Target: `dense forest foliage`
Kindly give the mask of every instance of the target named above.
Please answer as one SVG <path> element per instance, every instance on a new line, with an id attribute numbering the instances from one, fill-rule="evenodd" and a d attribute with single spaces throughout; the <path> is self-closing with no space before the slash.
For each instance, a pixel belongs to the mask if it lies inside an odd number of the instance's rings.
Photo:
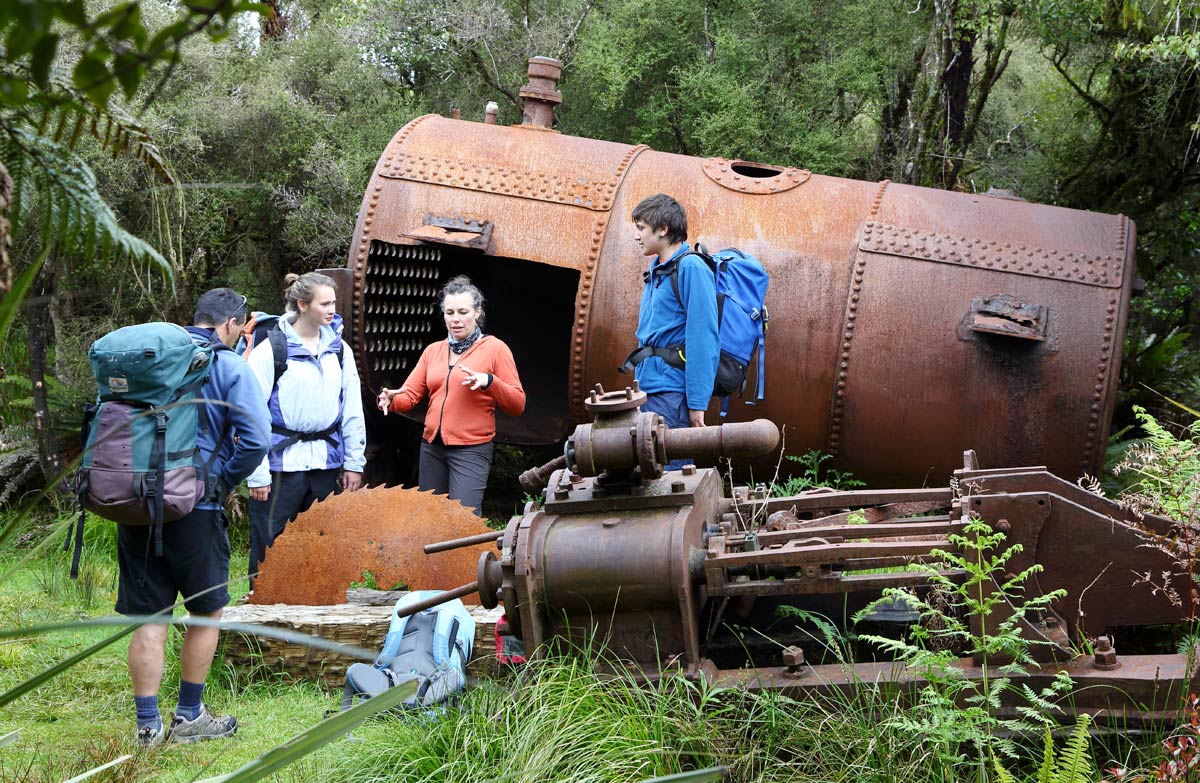
<path id="1" fill-rule="evenodd" d="M 0 289 L 14 289 L 0 317 L 0 467 L 0 497 L 54 474 L 92 384 L 84 353 L 89 342 L 117 325 L 150 318 L 185 320 L 198 293 L 216 284 L 234 285 L 261 309 L 276 309 L 283 275 L 343 263 L 366 180 L 387 140 L 411 118 L 430 111 L 479 119 L 488 100 L 500 102 L 500 122 L 518 122 L 527 57 L 549 55 L 564 62 L 559 128 L 567 133 L 649 145 L 661 150 L 796 165 L 825 174 L 981 192 L 1001 187 L 1029 200 L 1128 215 L 1138 223 L 1138 267 L 1146 292 L 1136 299 L 1123 366 L 1124 401 L 1166 412 L 1161 394 L 1197 408 L 1200 399 L 1200 314 L 1193 292 L 1200 277 L 1200 150 L 1197 70 L 1200 65 L 1200 4 L 1176 0 L 308 0 L 250 6 L 229 0 L 109 3 L 78 0 L 23 0 L 0 8 L 4 52 L 0 77 L 0 163 L 0 205 L 7 217 L 11 244 L 0 249 Z"/>

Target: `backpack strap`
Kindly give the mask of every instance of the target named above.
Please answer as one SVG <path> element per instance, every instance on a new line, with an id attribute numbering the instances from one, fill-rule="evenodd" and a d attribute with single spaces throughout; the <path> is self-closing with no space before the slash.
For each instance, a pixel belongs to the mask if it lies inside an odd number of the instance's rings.
<path id="1" fill-rule="evenodd" d="M 656 356 L 662 359 L 670 366 L 680 369 L 685 367 L 686 359 L 683 353 L 684 346 L 680 345 L 661 347 L 644 345 L 638 347 L 627 356 L 622 365 L 618 367 L 618 371 L 622 373 L 633 372 L 636 366 L 652 356 Z"/>
<path id="2" fill-rule="evenodd" d="M 83 468 L 83 462 L 81 458 L 76 475 L 76 492 L 79 515 L 73 530 L 68 526 L 66 540 L 63 548 L 64 552 L 70 550 L 73 533 L 75 545 L 70 571 L 70 579 L 75 580 L 78 576 L 83 544 L 83 533 L 86 513 L 84 502 L 89 489 L 88 474 Z M 99 404 L 89 404 L 84 407 L 84 413 L 82 418 L 80 438 L 82 452 L 86 453 L 87 445 L 91 424 L 99 409 Z"/>
<path id="3" fill-rule="evenodd" d="M 274 366 L 274 378 L 272 386 L 272 392 L 277 386 L 280 379 L 287 369 L 287 340 L 277 322 L 275 326 L 269 331 L 267 337 L 271 347 Z"/>
<path id="4" fill-rule="evenodd" d="M 323 430 L 314 432 L 302 432 L 272 423 L 272 434 L 284 435 L 284 440 L 270 449 L 281 453 L 289 447 L 299 441 L 324 440 L 336 448 L 338 444 L 334 436 L 340 429 L 342 422 L 342 410 L 333 424 Z M 272 351 L 274 367 L 274 377 L 271 394 L 274 394 L 280 379 L 287 369 L 287 339 L 277 323 L 268 333 L 268 338 Z M 334 352 L 338 360 L 339 370 L 344 369 L 344 345 L 340 342 Z M 340 397 L 339 408 L 344 407 L 344 402 Z"/>

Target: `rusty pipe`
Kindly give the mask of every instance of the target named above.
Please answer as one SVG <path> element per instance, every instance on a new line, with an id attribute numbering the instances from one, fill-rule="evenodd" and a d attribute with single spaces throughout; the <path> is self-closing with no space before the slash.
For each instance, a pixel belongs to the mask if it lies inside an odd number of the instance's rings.
<path id="1" fill-rule="evenodd" d="M 658 414 L 643 412 L 638 414 L 634 426 L 599 428 L 586 424 L 578 426 L 568 444 L 567 464 L 577 474 L 592 477 L 605 470 L 627 470 L 640 466 L 644 478 L 654 478 L 661 474 L 662 466 L 672 459 L 696 459 L 710 462 L 720 457 L 751 457 L 769 453 L 779 445 L 779 429 L 771 420 L 761 419 L 750 422 L 728 423 L 711 427 L 679 429 L 674 430 L 667 428 Z"/>
<path id="2" fill-rule="evenodd" d="M 550 57 L 536 56 L 528 60 L 528 83 L 521 88 L 518 95 L 524 100 L 522 125 L 549 129 L 553 127 L 555 107 L 562 101 L 562 94 L 556 89 L 562 70 L 561 62 Z"/>
<path id="3" fill-rule="evenodd" d="M 424 546 L 423 550 L 426 555 L 468 547 L 480 544 L 489 543 L 500 539 L 503 535 L 503 531 L 495 531 L 429 544 Z"/>
<path id="4" fill-rule="evenodd" d="M 749 457 L 768 454 L 779 446 L 780 432 L 778 426 L 770 420 L 761 418 L 750 422 L 740 423 L 726 423 L 716 427 L 707 426 L 682 429 L 667 429 L 665 434 L 667 459 L 689 458 L 712 462 L 721 457 Z"/>
<path id="5" fill-rule="evenodd" d="M 533 493 L 538 492 L 546 487 L 552 473 L 566 467 L 566 456 L 560 456 L 539 467 L 532 468 L 522 473 L 519 477 L 520 484 L 525 491 Z"/>
<path id="6" fill-rule="evenodd" d="M 474 581 L 446 591 L 424 600 L 403 608 L 395 612 L 395 617 L 407 617 L 458 598 L 470 595 L 478 591 L 478 581 Z"/>

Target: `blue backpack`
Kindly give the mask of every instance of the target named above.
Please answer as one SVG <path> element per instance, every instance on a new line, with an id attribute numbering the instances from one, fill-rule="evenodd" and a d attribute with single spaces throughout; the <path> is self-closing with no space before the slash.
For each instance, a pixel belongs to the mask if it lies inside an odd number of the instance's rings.
<path id="1" fill-rule="evenodd" d="M 713 396 L 722 397 L 721 416 L 727 416 L 729 396 L 737 391 L 744 396 L 747 372 L 750 363 L 757 353 L 757 401 L 764 399 L 765 381 L 765 336 L 769 314 L 764 302 L 770 278 L 757 258 L 735 248 L 727 248 L 710 255 L 701 243 L 692 251 L 657 269 L 656 274 L 668 277 L 675 295 L 682 305 L 678 279 L 680 260 L 689 254 L 701 258 L 715 275 L 720 351 Z M 627 371 L 652 355 L 658 356 L 672 366 L 683 369 L 682 345 L 663 348 L 641 346 L 628 357 L 622 369 Z"/>
<path id="2" fill-rule="evenodd" d="M 342 705 L 343 711 L 353 706 L 354 697 L 369 698 L 406 682 L 417 682 L 416 694 L 402 702 L 403 707 L 417 709 L 443 702 L 465 686 L 465 669 L 471 655 L 475 633 L 475 621 L 460 600 L 456 599 L 406 617 L 398 617 L 397 613 L 411 605 L 436 595 L 441 591 L 426 590 L 410 592 L 397 601 L 382 650 L 373 665 L 355 663 L 347 669 Z"/>
<path id="3" fill-rule="evenodd" d="M 83 535 L 84 509 L 121 524 L 156 526 L 156 555 L 162 552 L 162 525 L 187 515 L 208 492 L 208 466 L 197 457 L 196 433 L 207 425 L 196 401 L 216 358 L 212 347 L 195 343 L 186 329 L 171 323 L 148 323 L 119 328 L 94 342 L 88 352 L 98 390 L 97 402 L 86 407 L 80 433 L 84 452 L 75 484 L 81 513 L 74 532 L 75 548 L 70 576 L 77 576 Z"/>

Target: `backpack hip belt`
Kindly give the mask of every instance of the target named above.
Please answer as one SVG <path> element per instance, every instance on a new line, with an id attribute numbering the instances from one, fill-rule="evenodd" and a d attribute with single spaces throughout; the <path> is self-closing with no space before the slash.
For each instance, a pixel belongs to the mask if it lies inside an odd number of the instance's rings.
<path id="1" fill-rule="evenodd" d="M 334 437 L 340 430 L 342 422 L 340 416 L 332 425 L 320 431 L 304 432 L 290 429 L 273 423 L 271 429 L 273 434 L 284 436 L 284 440 L 272 446 L 271 451 L 281 453 L 297 442 L 306 441 L 324 440 L 336 448 L 340 442 Z"/>

